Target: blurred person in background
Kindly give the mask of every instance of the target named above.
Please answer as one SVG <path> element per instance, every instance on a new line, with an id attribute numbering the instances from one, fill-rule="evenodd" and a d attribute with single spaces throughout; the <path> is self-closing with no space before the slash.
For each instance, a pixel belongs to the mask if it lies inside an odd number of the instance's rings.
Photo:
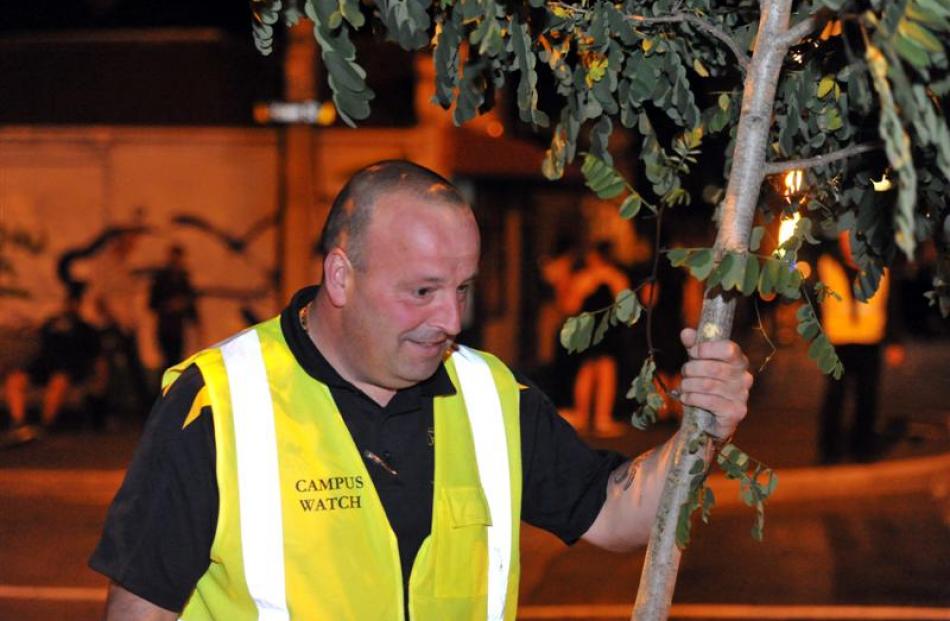
<path id="1" fill-rule="evenodd" d="M 191 284 L 189 274 L 186 268 L 184 247 L 176 244 L 169 247 L 166 264 L 154 273 L 149 287 L 149 307 L 156 315 L 156 339 L 163 356 L 163 369 L 172 366 L 183 358 L 186 329 L 190 326 L 200 330 L 200 323 L 197 311 L 197 294 Z"/>
<path id="2" fill-rule="evenodd" d="M 560 331 L 568 315 L 569 294 L 574 273 L 580 266 L 579 248 L 572 235 L 558 235 L 552 255 L 542 257 L 539 261 L 539 273 L 546 286 L 538 312 L 539 358 L 547 363 L 544 381 L 539 383 L 565 418 L 572 418 L 573 385 L 563 379 L 575 377 L 578 366 L 578 358 L 567 351 L 560 343 Z"/>
<path id="3" fill-rule="evenodd" d="M 111 409 L 117 413 L 123 411 L 142 411 L 154 397 L 154 392 L 150 389 L 140 354 L 138 337 L 144 290 L 143 273 L 131 265 L 132 256 L 142 234 L 134 228 L 120 232 L 109 239 L 102 251 L 90 259 L 89 288 L 87 295 L 92 302 L 97 324 L 101 334 L 103 355 L 109 367 L 110 384 L 108 390 Z"/>
<path id="4" fill-rule="evenodd" d="M 98 331 L 82 318 L 79 311 L 82 302 L 83 288 L 75 285 L 67 294 L 59 311 L 44 322 L 39 332 L 40 346 L 38 355 L 26 368 L 12 371 L 5 380 L 5 393 L 14 435 L 28 435 L 37 433 L 34 428 L 19 430 L 27 426 L 27 408 L 28 394 L 31 384 L 44 386 L 40 419 L 43 428 L 52 428 L 65 403 L 70 389 L 87 383 L 87 401 L 94 424 L 98 427 L 103 415 L 101 399 L 106 383 L 106 370 L 100 356 L 101 349 Z"/>
<path id="5" fill-rule="evenodd" d="M 843 377 L 838 381 L 828 374 L 824 399 L 821 407 L 818 446 L 820 463 L 834 463 L 848 457 L 861 462 L 873 461 L 883 449 L 876 427 L 882 363 L 882 352 L 889 367 L 903 363 L 904 351 L 900 344 L 884 343 L 893 339 L 893 324 L 889 322 L 890 272 L 886 270 L 875 293 L 865 304 L 854 298 L 852 284 L 859 270 L 852 257 L 848 231 L 842 231 L 836 242 L 827 243 L 817 262 L 818 279 L 836 294 L 826 297 L 821 305 L 821 322 L 825 335 L 834 347 L 845 369 Z M 844 409 L 846 393 L 850 390 L 853 402 L 853 416 L 848 431 L 848 443 L 845 447 Z"/>
<path id="6" fill-rule="evenodd" d="M 627 427 L 614 419 L 613 414 L 617 391 L 618 360 L 621 342 L 616 331 L 608 331 L 602 341 L 577 354 L 580 361 L 574 384 L 574 410 L 569 420 L 576 429 L 583 431 L 589 426 L 596 437 L 608 438 L 623 435 Z M 618 294 L 630 286 L 628 278 L 610 259 L 610 242 L 600 242 L 588 250 L 584 257 L 584 263 L 580 269 L 572 274 L 567 295 L 566 308 L 568 315 L 602 310 L 613 305 Z"/>

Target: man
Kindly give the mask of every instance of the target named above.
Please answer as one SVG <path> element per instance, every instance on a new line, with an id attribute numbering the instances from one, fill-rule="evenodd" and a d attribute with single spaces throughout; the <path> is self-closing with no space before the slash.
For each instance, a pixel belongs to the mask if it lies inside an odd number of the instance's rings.
<path id="1" fill-rule="evenodd" d="M 5 380 L 5 391 L 13 428 L 26 427 L 27 395 L 30 384 L 44 385 L 41 415 L 41 423 L 44 428 L 52 427 L 64 405 L 70 388 L 85 383 L 89 383 L 89 397 L 91 401 L 100 401 L 106 382 L 106 370 L 100 356 L 100 341 L 96 329 L 84 320 L 80 313 L 83 291 L 83 285 L 73 285 L 67 293 L 60 311 L 46 320 L 39 331 L 40 345 L 37 358 L 31 362 L 25 370 L 13 370 Z M 92 412 L 97 421 L 102 412 Z M 31 433 L 24 437 L 33 437 Z"/>
<path id="2" fill-rule="evenodd" d="M 191 284 L 190 279 L 185 263 L 185 252 L 183 246 L 175 244 L 169 247 L 166 265 L 156 271 L 151 280 L 149 292 L 149 307 L 156 315 L 156 340 L 162 352 L 164 367 L 169 367 L 180 361 L 184 351 L 186 328 L 188 324 L 200 329 L 196 303 L 197 295 Z"/>
<path id="3" fill-rule="evenodd" d="M 164 395 L 152 412 L 143 441 L 112 507 L 91 566 L 112 578 L 106 619 L 514 619 L 517 601 L 519 524 L 523 520 L 551 531 L 570 544 L 581 537 L 607 549 L 626 550 L 644 544 L 649 534 L 670 455 L 669 444 L 632 462 L 586 448 L 539 390 L 518 382 L 496 357 L 453 345 L 477 271 L 480 241 L 474 215 L 456 190 L 437 174 L 407 162 L 389 161 L 370 166 L 354 175 L 334 202 L 323 234 L 324 272 L 322 287 L 301 290 L 282 314 L 166 372 Z M 692 332 L 683 338 L 696 359 L 686 365 L 682 400 L 717 413 L 716 436 L 728 437 L 743 416 L 750 382 L 744 356 L 732 342 L 695 345 Z"/>
<path id="4" fill-rule="evenodd" d="M 849 457 L 861 462 L 869 462 L 880 456 L 886 447 L 882 437 L 875 430 L 876 425 L 883 350 L 885 363 L 890 367 L 899 366 L 903 358 L 903 348 L 892 341 L 895 335 L 893 322 L 888 321 L 889 309 L 890 270 L 885 271 L 874 295 L 863 304 L 853 297 L 851 283 L 860 270 L 851 255 L 850 233 L 842 230 L 836 242 L 827 242 L 817 262 L 817 270 L 820 280 L 838 295 L 826 298 L 821 306 L 822 327 L 847 372 L 839 381 L 828 375 L 820 415 L 818 454 L 821 464 L 832 464 Z M 847 391 L 851 393 L 854 410 L 849 429 L 849 444 L 845 447 L 843 426 L 844 404 Z"/>

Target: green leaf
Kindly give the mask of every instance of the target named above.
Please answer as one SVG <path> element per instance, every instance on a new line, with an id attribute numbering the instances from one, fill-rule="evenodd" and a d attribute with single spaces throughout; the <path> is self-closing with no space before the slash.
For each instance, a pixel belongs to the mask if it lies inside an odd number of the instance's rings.
<path id="1" fill-rule="evenodd" d="M 576 333 L 578 326 L 578 319 L 574 317 L 567 318 L 560 331 L 560 342 L 563 348 L 567 350 L 569 353 L 573 351 L 574 334 Z"/>
<path id="2" fill-rule="evenodd" d="M 690 539 L 690 516 L 691 512 L 688 503 L 680 507 L 677 523 L 676 532 L 676 544 L 680 549 L 684 549 L 688 546 Z"/>
<path id="3" fill-rule="evenodd" d="M 707 277 L 705 283 L 707 287 L 712 288 L 719 286 L 728 269 L 732 262 L 731 255 L 727 253 L 720 262 L 715 267 Z"/>
<path id="4" fill-rule="evenodd" d="M 641 403 L 646 403 L 648 394 L 655 391 L 654 378 L 656 368 L 655 363 L 652 357 L 646 357 L 636 378 L 632 381 L 631 386 L 626 394 L 626 398 L 630 399 L 634 399 Z"/>
<path id="5" fill-rule="evenodd" d="M 429 43 L 428 32 L 430 25 L 430 20 L 427 12 L 428 2 L 424 3 L 418 0 L 376 0 L 376 5 L 380 19 L 386 27 L 387 35 L 407 51 L 421 49 Z M 487 30 L 495 21 L 490 12 L 482 21 Z"/>
<path id="6" fill-rule="evenodd" d="M 894 47 L 898 54 L 917 68 L 923 69 L 929 66 L 930 62 L 930 58 L 927 52 L 910 38 L 902 35 L 897 35 L 893 41 Z"/>
<path id="7" fill-rule="evenodd" d="M 719 95 L 717 102 L 720 109 L 725 112 L 728 112 L 730 108 L 730 98 L 728 94 L 724 93 Z"/>
<path id="8" fill-rule="evenodd" d="M 764 268 L 760 270 L 759 291 L 761 295 L 766 296 L 776 292 L 777 288 L 781 283 L 782 277 L 783 263 L 780 259 L 770 258 L 766 261 Z"/>
<path id="9" fill-rule="evenodd" d="M 708 523 L 709 518 L 712 509 L 715 505 L 715 495 L 710 487 L 705 487 L 704 492 L 704 499 L 702 505 L 702 519 L 704 523 Z"/>
<path id="10" fill-rule="evenodd" d="M 754 487 L 743 480 L 743 484 L 740 490 L 740 496 L 746 506 L 755 506 L 759 501 L 759 497 Z"/>
<path id="11" fill-rule="evenodd" d="M 810 321 L 815 320 L 815 316 L 813 310 L 809 304 L 802 304 L 796 312 L 796 319 L 800 322 Z"/>
<path id="12" fill-rule="evenodd" d="M 816 320 L 798 323 L 797 330 L 804 340 L 810 341 L 818 335 L 820 331 L 820 327 Z"/>
<path id="13" fill-rule="evenodd" d="M 646 430 L 656 422 L 657 416 L 657 411 L 647 405 L 644 405 L 636 409 L 631 418 L 631 424 L 637 429 L 641 431 Z"/>
<path id="14" fill-rule="evenodd" d="M 821 357 L 830 345 L 829 344 L 825 336 L 821 334 L 812 342 L 808 349 L 808 355 L 810 359 L 817 360 Z"/>
<path id="15" fill-rule="evenodd" d="M 672 248 L 667 253 L 667 258 L 673 267 L 679 267 L 683 265 L 691 252 L 687 249 L 683 248 Z"/>
<path id="16" fill-rule="evenodd" d="M 789 299 L 796 300 L 801 297 L 800 287 L 803 279 L 802 274 L 799 270 L 793 269 L 790 273 L 786 272 L 786 276 L 782 281 L 782 289 L 780 292 L 783 296 Z"/>
<path id="17" fill-rule="evenodd" d="M 628 220 L 634 218 L 638 213 L 642 205 L 642 201 L 641 197 L 637 192 L 633 191 L 624 199 L 619 208 L 619 213 L 621 217 Z"/>
<path id="18" fill-rule="evenodd" d="M 698 58 L 694 58 L 692 65 L 695 72 L 702 77 L 709 77 L 709 72 L 706 68 Z"/>
<path id="19" fill-rule="evenodd" d="M 359 28 L 363 26 L 365 22 L 365 19 L 360 10 L 358 0 L 340 0 L 340 12 L 345 19 L 355 28 Z"/>
<path id="20" fill-rule="evenodd" d="M 610 325 L 611 312 L 604 312 L 602 317 L 599 321 L 596 329 L 593 335 L 593 344 L 596 345 L 602 341 Z"/>
<path id="21" fill-rule="evenodd" d="M 608 165 L 603 160 L 588 152 L 584 158 L 581 171 L 585 178 L 586 185 L 602 199 L 614 198 L 622 192 L 627 185 L 624 179 L 613 167 Z"/>
<path id="22" fill-rule="evenodd" d="M 459 83 L 455 108 L 453 112 L 453 121 L 455 125 L 460 126 L 469 120 L 475 117 L 485 100 L 485 93 L 488 85 L 484 79 L 483 72 L 486 65 L 484 59 L 470 61 L 463 67 L 461 79 Z"/>
<path id="23" fill-rule="evenodd" d="M 462 22 L 461 11 L 453 11 L 451 15 L 439 20 L 439 26 L 436 30 L 436 35 L 434 43 L 433 62 L 435 69 L 435 94 L 433 99 L 445 110 L 450 109 L 454 96 L 454 91 L 457 86 L 459 78 L 458 74 L 460 58 L 459 49 L 462 39 Z"/>
<path id="24" fill-rule="evenodd" d="M 832 107 L 827 109 L 824 118 L 826 126 L 829 131 L 836 131 L 843 126 L 843 121 L 838 109 Z"/>
<path id="25" fill-rule="evenodd" d="M 537 108 L 538 94 L 536 87 L 538 77 L 535 70 L 536 59 L 527 25 L 521 22 L 519 17 L 515 16 L 512 21 L 511 30 L 511 36 L 512 48 L 517 59 L 517 64 L 520 74 L 520 79 L 517 90 L 519 114 L 522 121 L 530 123 L 535 126 L 547 127 L 550 121 L 546 114 Z"/>
<path id="26" fill-rule="evenodd" d="M 939 53 L 943 52 L 943 46 L 938 38 L 933 35 L 929 30 L 910 20 L 905 19 L 900 22 L 898 29 L 899 33 L 907 36 L 926 50 L 933 53 Z"/>
<path id="27" fill-rule="evenodd" d="M 822 373 L 827 374 L 833 370 L 838 360 L 834 347 L 829 344 L 828 348 L 824 349 L 821 356 L 818 360 L 818 366 Z"/>
<path id="28" fill-rule="evenodd" d="M 723 270 L 722 287 L 726 290 L 740 289 L 744 281 L 744 276 L 746 268 L 746 261 L 745 256 L 731 253 L 727 253 L 726 258 L 731 258 L 731 260 L 726 266 L 721 266 Z"/>
<path id="29" fill-rule="evenodd" d="M 326 64 L 328 70 L 336 81 L 339 87 L 355 93 L 359 93 L 366 90 L 365 77 L 365 71 L 345 59 L 336 52 L 331 50 L 326 52 L 323 56 L 323 59 Z"/>
<path id="30" fill-rule="evenodd" d="M 766 229 L 762 226 L 755 226 L 752 230 L 749 243 L 749 249 L 751 252 L 755 252 L 759 250 L 761 243 L 763 237 Z"/>
<path id="31" fill-rule="evenodd" d="M 840 380 L 842 377 L 844 372 L 844 368 L 840 361 L 835 367 L 832 372 L 832 376 L 833 376 L 835 380 Z"/>
<path id="32" fill-rule="evenodd" d="M 594 317 L 591 313 L 586 312 L 577 317 L 577 327 L 574 333 L 572 342 L 573 346 L 573 351 L 582 352 L 590 347 L 595 322 Z"/>
<path id="33" fill-rule="evenodd" d="M 714 267 L 713 256 L 712 249 L 706 248 L 702 248 L 690 253 L 685 263 L 689 268 L 692 275 L 700 281 L 705 281 Z"/>
<path id="34" fill-rule="evenodd" d="M 627 325 L 632 325 L 637 322 L 641 314 L 642 307 L 635 292 L 629 289 L 625 289 L 616 295 L 615 308 L 615 313 L 618 320 Z"/>
<path id="35" fill-rule="evenodd" d="M 758 257 L 750 253 L 746 258 L 743 279 L 740 289 L 744 295 L 750 295 L 755 293 L 759 280 L 760 268 Z"/>
<path id="36" fill-rule="evenodd" d="M 909 260 L 913 260 L 916 244 L 915 229 L 915 206 L 917 190 L 917 175 L 912 155 L 910 138 L 900 118 L 888 78 L 888 62 L 882 51 L 873 45 L 868 45 L 865 54 L 880 102 L 879 132 L 885 143 L 885 154 L 898 179 L 897 209 L 893 212 L 896 231 L 895 239 L 898 246 L 905 254 Z"/>

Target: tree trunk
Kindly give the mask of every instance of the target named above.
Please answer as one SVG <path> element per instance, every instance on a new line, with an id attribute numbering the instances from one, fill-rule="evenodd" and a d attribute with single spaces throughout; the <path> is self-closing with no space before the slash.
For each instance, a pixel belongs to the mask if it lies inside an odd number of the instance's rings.
<path id="1" fill-rule="evenodd" d="M 768 140 L 776 91 L 784 57 L 790 45 L 809 32 L 799 25 L 790 32 L 789 27 L 792 0 L 760 0 L 761 14 L 755 48 L 746 76 L 732 166 L 725 198 L 721 208 L 721 219 L 715 246 L 717 261 L 725 251 L 738 252 L 747 251 L 755 210 L 764 176 Z M 690 486 L 690 472 L 696 462 L 702 460 L 707 471 L 712 451 L 707 447 L 691 455 L 686 447 L 698 434 L 711 428 L 714 416 L 704 410 L 688 407 L 683 417 L 682 430 L 674 447 L 671 469 L 667 477 L 647 550 L 632 619 L 636 621 L 653 621 L 666 619 L 669 612 L 681 553 L 675 543 L 677 522 L 680 508 L 687 500 Z M 724 296 L 714 291 L 707 291 L 698 330 L 700 341 L 730 338 L 735 309 L 735 295 Z"/>

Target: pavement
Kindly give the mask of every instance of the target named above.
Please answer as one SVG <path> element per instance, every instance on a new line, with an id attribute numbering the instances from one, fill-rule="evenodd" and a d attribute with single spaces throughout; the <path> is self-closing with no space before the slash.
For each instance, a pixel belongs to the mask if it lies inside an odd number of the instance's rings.
<path id="1" fill-rule="evenodd" d="M 880 426 L 902 427 L 876 463 L 818 467 L 815 448 L 817 413 L 825 380 L 798 346 L 781 349 L 758 376 L 750 400 L 750 413 L 735 440 L 744 450 L 778 471 L 779 488 L 767 507 L 764 543 L 756 543 L 749 535 L 754 513 L 739 502 L 735 485 L 716 474 L 710 479 L 718 500 L 709 525 L 697 524 L 694 540 L 682 559 L 671 619 L 950 619 L 950 429 L 950 341 L 908 342 L 906 363 L 882 375 Z M 98 619 L 102 606 L 105 580 L 85 567 L 85 560 L 95 544 L 108 505 L 137 442 L 139 424 L 126 421 L 106 433 L 77 430 L 58 432 L 0 453 L 0 620 Z M 522 536 L 523 566 L 519 619 L 629 619 L 642 565 L 643 554 L 610 554 L 583 543 L 568 548 L 548 534 L 526 526 Z M 597 446 L 636 454 L 670 436 L 674 427 L 662 425 L 645 433 L 632 430 L 621 438 L 590 441 Z M 768 353 L 754 346 L 747 348 L 756 367 Z"/>

